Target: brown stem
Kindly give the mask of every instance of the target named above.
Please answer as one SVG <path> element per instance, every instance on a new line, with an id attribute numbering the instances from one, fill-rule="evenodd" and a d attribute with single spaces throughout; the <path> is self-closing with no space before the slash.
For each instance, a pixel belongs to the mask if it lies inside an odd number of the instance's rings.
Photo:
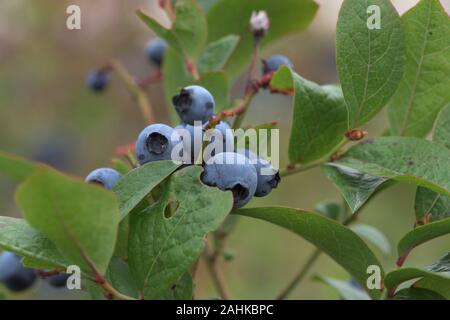
<path id="1" fill-rule="evenodd" d="M 117 61 L 112 61 L 109 65 L 111 66 L 112 70 L 114 70 L 125 85 L 136 101 L 139 107 L 141 112 L 144 119 L 147 123 L 152 123 L 156 122 L 156 118 L 154 114 L 153 109 L 147 96 L 140 86 L 136 82 L 133 78 L 123 66 Z"/>
<path id="2" fill-rule="evenodd" d="M 230 295 L 226 285 L 225 279 L 222 271 L 219 265 L 219 258 L 220 258 L 212 248 L 208 242 L 205 243 L 205 250 L 204 254 L 206 263 L 217 290 L 220 295 L 224 300 L 230 300 Z"/>

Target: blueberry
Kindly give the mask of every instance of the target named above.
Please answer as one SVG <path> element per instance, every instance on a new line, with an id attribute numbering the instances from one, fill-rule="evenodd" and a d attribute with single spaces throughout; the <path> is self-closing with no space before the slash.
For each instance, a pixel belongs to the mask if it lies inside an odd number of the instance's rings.
<path id="1" fill-rule="evenodd" d="M 203 123 L 207 122 L 210 117 L 213 116 L 215 104 L 214 99 L 210 92 L 201 86 L 192 85 L 194 86 L 189 86 L 182 89 L 179 94 L 175 95 L 172 99 L 173 104 L 182 122 L 186 124 L 194 125 L 194 121 L 200 121 Z"/>
<path id="2" fill-rule="evenodd" d="M 169 126 L 162 124 L 152 124 L 144 129 L 139 135 L 136 144 L 136 148 L 137 158 L 140 164 L 142 165 L 148 162 L 160 160 L 172 160 L 172 149 L 179 143 L 181 143 L 181 138 L 175 130 Z"/>
<path id="3" fill-rule="evenodd" d="M 21 262 L 21 258 L 13 253 L 9 252 L 3 252 L 0 256 L 0 282 L 4 284 L 6 288 L 14 292 L 19 292 L 27 289 L 32 286 L 35 281 L 36 277 L 33 269 L 26 268 L 22 266 Z"/>
<path id="4" fill-rule="evenodd" d="M 267 74 L 271 72 L 275 72 L 280 67 L 284 65 L 288 66 L 289 68 L 293 68 L 293 65 L 290 60 L 286 57 L 282 55 L 274 55 L 265 60 L 263 60 L 263 74 Z"/>
<path id="5" fill-rule="evenodd" d="M 67 281 L 70 275 L 66 273 L 59 273 L 61 274 L 54 275 L 47 278 L 48 281 L 51 286 L 57 288 L 62 288 L 67 286 Z"/>
<path id="6" fill-rule="evenodd" d="M 159 38 L 156 38 L 149 41 L 145 48 L 145 53 L 150 62 L 151 62 L 157 66 L 157 67 L 161 67 L 163 62 L 165 50 L 166 50 L 167 45 L 165 41 Z"/>
<path id="7" fill-rule="evenodd" d="M 89 72 L 86 78 L 86 84 L 89 88 L 95 92 L 102 92 L 107 86 L 109 82 L 109 74 L 106 72 L 98 70 L 94 70 Z"/>
<path id="8" fill-rule="evenodd" d="M 257 184 L 257 176 L 255 167 L 250 163 L 248 158 L 240 154 L 232 152 L 227 152 L 223 153 L 220 153 L 210 158 L 204 165 L 204 171 L 202 175 L 202 181 L 207 185 L 217 187 L 222 190 L 229 190 L 233 192 L 234 208 L 240 208 L 249 202 L 255 193 Z"/>
<path id="9" fill-rule="evenodd" d="M 183 138 L 189 136 L 191 142 L 183 141 L 184 145 L 184 150 L 187 150 L 192 155 L 193 155 L 191 160 L 195 161 L 197 158 L 203 143 L 205 128 L 208 124 L 208 122 L 201 126 L 199 125 L 191 125 L 182 123 L 175 127 L 175 130 L 177 130 Z M 224 121 L 220 121 L 213 129 L 209 129 L 208 133 L 210 136 L 210 143 L 214 143 L 216 136 L 219 136 L 218 131 L 222 137 L 222 150 L 219 152 L 224 152 L 228 150 L 232 150 L 233 146 L 234 136 L 228 123 Z M 216 154 L 213 151 L 211 155 Z M 180 131 L 182 130 L 186 130 L 186 132 Z M 197 145 L 193 144 L 196 142 Z M 198 141 L 194 141 L 197 139 Z"/>
<path id="10" fill-rule="evenodd" d="M 256 190 L 254 195 L 257 197 L 262 197 L 268 195 L 272 190 L 277 187 L 280 180 L 279 172 L 272 167 L 270 163 L 266 160 L 258 156 L 250 150 L 244 149 L 238 149 L 237 152 L 246 156 L 255 167 L 257 173 L 258 181 Z"/>
<path id="11" fill-rule="evenodd" d="M 100 168 L 93 171 L 86 177 L 85 181 L 89 183 L 99 184 L 100 185 L 107 189 L 112 189 L 118 182 L 121 179 L 122 175 L 117 171 L 113 169 L 109 168 Z"/>

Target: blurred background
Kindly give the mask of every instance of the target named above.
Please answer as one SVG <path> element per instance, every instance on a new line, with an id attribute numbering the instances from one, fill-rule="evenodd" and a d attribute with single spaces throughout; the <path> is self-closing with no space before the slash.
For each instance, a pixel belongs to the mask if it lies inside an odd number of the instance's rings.
<path id="1" fill-rule="evenodd" d="M 155 0 L 98 0 L 42 1 L 17 0 L 0 2 L 0 150 L 18 154 L 36 160 L 46 162 L 70 174 L 84 176 L 95 167 L 108 166 L 117 146 L 131 143 L 145 125 L 136 106 L 121 82 L 115 76 L 104 94 L 94 94 L 85 87 L 85 76 L 90 69 L 97 68 L 112 58 L 119 59 L 134 76 L 142 78 L 155 71 L 144 55 L 143 48 L 154 35 L 135 17 L 135 8 L 141 8 L 165 24 L 167 19 Z M 307 242 L 295 235 L 264 222 L 242 218 L 228 242 L 228 247 L 236 252 L 235 260 L 224 264 L 225 274 L 233 297 L 247 299 L 269 299 L 274 297 L 298 271 L 314 248 Z M 316 0 L 321 6 L 311 26 L 304 33 L 289 35 L 263 51 L 262 58 L 277 53 L 288 56 L 302 76 L 322 84 L 337 82 L 335 59 L 335 27 L 341 0 Z M 386 235 L 394 249 L 394 253 L 386 257 L 376 251 L 387 270 L 395 268 L 395 247 L 399 239 L 414 226 L 414 187 L 403 184 L 399 184 L 378 195 L 365 209 L 360 220 L 381 229 Z M 313 211 L 316 202 L 327 200 L 341 201 L 336 189 L 318 169 L 283 179 L 279 187 L 267 198 L 252 200 L 251 206 L 270 205 L 284 205 Z M 290 99 L 262 92 L 254 99 L 247 119 L 249 125 L 275 120 L 280 121 L 281 148 L 281 165 L 286 165 L 291 112 Z M 319 260 L 307 278 L 291 295 L 291 299 L 338 299 L 334 291 L 310 279 L 316 274 L 346 279 L 349 275 L 324 254 Z M 408 260 L 407 265 L 423 267 L 438 259 L 448 251 L 448 236 L 419 247 Z M 86 297 L 81 293 L 74 293 L 38 285 L 28 292 L 11 298 L 56 299 Z M 0 176 L 0 215 L 21 216 L 13 202 L 14 185 Z M 150 86 L 147 91 L 160 121 L 167 122 L 167 110 L 162 85 L 158 83 Z M 206 268 L 201 264 L 198 275 L 196 295 L 199 299 L 216 296 Z M 71 4 L 80 5 L 82 13 L 82 29 L 70 31 L 66 28 L 66 7 Z M 385 115 L 381 114 L 367 126 L 371 137 L 378 135 L 388 126 Z M 419 1 L 413 0 L 394 0 L 395 5 L 402 14 Z M 242 90 L 242 81 L 237 81 L 232 94 L 238 98 Z M 450 0 L 440 1 L 450 13 Z"/>

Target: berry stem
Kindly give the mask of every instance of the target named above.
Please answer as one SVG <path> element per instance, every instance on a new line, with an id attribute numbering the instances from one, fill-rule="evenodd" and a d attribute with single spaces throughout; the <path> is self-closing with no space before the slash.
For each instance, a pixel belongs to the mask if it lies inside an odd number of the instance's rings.
<path id="1" fill-rule="evenodd" d="M 110 64 L 111 68 L 116 72 L 119 77 L 123 82 L 136 101 L 139 107 L 141 112 L 144 119 L 147 123 L 152 123 L 156 122 L 156 118 L 154 114 L 153 109 L 147 96 L 139 85 L 122 65 L 117 61 L 112 61 Z"/>

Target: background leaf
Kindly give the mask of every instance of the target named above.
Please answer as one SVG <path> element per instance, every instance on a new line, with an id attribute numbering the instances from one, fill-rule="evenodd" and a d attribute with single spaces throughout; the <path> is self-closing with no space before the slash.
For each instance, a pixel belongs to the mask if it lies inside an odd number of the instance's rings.
<path id="1" fill-rule="evenodd" d="M 229 84 L 227 75 L 222 71 L 216 71 L 203 74 L 199 80 L 194 83 L 201 86 L 209 90 L 213 96 L 215 101 L 215 108 L 216 112 L 220 111 L 224 109 L 228 101 L 229 89 Z"/>
<path id="2" fill-rule="evenodd" d="M 135 298 L 139 298 L 139 292 L 138 287 L 135 282 L 130 272 L 129 267 L 127 263 L 121 259 L 117 258 L 112 258 L 105 276 L 112 286 L 120 292 L 124 294 Z"/>
<path id="3" fill-rule="evenodd" d="M 16 253 L 18 255 L 30 259 L 36 263 L 36 261 L 42 264 L 49 266 L 65 268 L 68 264 L 66 260 L 62 256 L 54 244 L 46 237 L 28 225 L 26 221 L 22 219 L 0 216 L 0 247 L 5 250 Z"/>
<path id="4" fill-rule="evenodd" d="M 449 252 L 439 260 L 431 265 L 427 268 L 429 271 L 436 272 L 450 272 L 450 252 Z"/>
<path id="5" fill-rule="evenodd" d="M 450 103 L 449 105 L 442 109 L 436 121 L 435 127 L 433 133 L 433 141 L 440 143 L 444 145 L 449 149 L 450 149 Z"/>
<path id="6" fill-rule="evenodd" d="M 382 266 L 376 257 L 364 242 L 352 231 L 346 227 L 332 220 L 317 214 L 286 207 L 264 207 L 262 208 L 250 208 L 237 210 L 236 214 L 264 220 L 280 226 L 297 234 L 313 244 L 322 250 L 332 258 L 356 279 L 360 285 L 366 288 L 367 273 L 366 272 L 368 266 L 372 265 Z M 377 299 L 380 295 L 380 290 L 367 290 L 369 295 L 373 298 Z"/>
<path id="7" fill-rule="evenodd" d="M 271 86 L 276 88 L 285 89 L 287 84 L 286 79 L 290 76 L 291 85 L 294 89 L 293 106 L 293 116 L 291 134 L 289 145 L 289 158 L 291 163 L 309 163 L 328 156 L 334 152 L 337 145 L 344 140 L 344 134 L 347 128 L 347 111 L 341 89 L 336 86 L 320 86 L 303 78 L 286 67 L 282 67 L 274 76 L 271 82 Z"/>
<path id="8" fill-rule="evenodd" d="M 406 68 L 401 83 L 388 108 L 392 132 L 395 135 L 402 135 L 424 137 L 432 128 L 435 120 L 440 110 L 450 102 L 450 80 L 448 76 L 450 72 L 450 19 L 438 0 L 422 0 L 401 18 L 403 28 L 405 33 L 406 59 Z"/>
<path id="9" fill-rule="evenodd" d="M 302 31 L 309 25 L 316 13 L 318 6 L 313 0 L 283 0 L 279 1 L 265 0 L 219 0 L 209 11 L 207 16 L 208 28 L 208 38 L 207 42 L 210 43 L 230 34 L 238 35 L 241 39 L 235 51 L 227 64 L 225 69 L 231 78 L 233 79 L 240 74 L 245 66 L 249 64 L 252 54 L 253 39 L 249 29 L 249 23 L 252 11 L 265 10 L 269 16 L 270 22 L 270 28 L 267 34 L 263 39 L 262 44 L 263 47 L 287 34 Z"/>
<path id="10" fill-rule="evenodd" d="M 165 160 L 163 161 L 156 161 L 148 163 L 133 170 L 124 176 L 121 179 L 114 188 L 119 200 L 120 206 L 120 216 L 121 220 L 144 199 L 150 192 L 150 191 L 160 183 L 176 169 L 180 164 L 174 162 L 170 160 Z"/>
<path id="11" fill-rule="evenodd" d="M 450 195 L 450 150 L 447 149 L 436 143 L 417 138 L 409 137 L 381 137 L 373 140 L 367 140 L 354 146 L 348 150 L 344 156 L 335 162 L 340 165 L 352 168 L 370 175 L 388 179 L 393 179 L 397 181 L 402 181 L 426 187 L 442 194 Z"/>
<path id="12" fill-rule="evenodd" d="M 352 230 L 362 238 L 368 240 L 372 244 L 378 248 L 386 256 L 390 255 L 391 251 L 391 247 L 389 242 L 385 235 L 381 231 L 374 227 L 369 225 L 363 224 L 357 224 L 350 227 L 351 231 Z"/>
<path id="13" fill-rule="evenodd" d="M 395 92 L 403 74 L 404 68 L 404 44 L 403 33 L 399 15 L 389 0 L 345 0 L 340 10 L 336 34 L 336 42 L 337 62 L 340 81 L 349 112 L 349 125 L 351 129 L 362 125 L 371 119 L 384 107 Z M 369 29 L 367 23 L 369 16 L 368 9 L 372 4 L 379 7 L 381 11 L 381 29 Z"/>
<path id="14" fill-rule="evenodd" d="M 358 288 L 348 280 L 341 280 L 328 277 L 316 276 L 315 275 L 315 279 L 335 289 L 343 299 L 348 300 L 370 300 L 369 296 L 362 288 Z"/>
<path id="15" fill-rule="evenodd" d="M 415 199 L 415 212 L 417 221 L 424 219 L 431 221 L 435 221 L 446 218 L 450 218 L 450 197 L 443 195 L 422 187 L 418 187 L 416 192 Z M 429 214 L 429 218 L 425 216 Z"/>
<path id="16" fill-rule="evenodd" d="M 222 69 L 235 49 L 239 41 L 239 36 L 233 35 L 228 35 L 221 38 L 216 41 L 212 42 L 208 45 L 200 56 L 197 61 L 197 68 L 201 74 L 205 73 L 209 71 L 214 71 Z"/>
<path id="17" fill-rule="evenodd" d="M 30 225 L 48 237 L 56 246 L 64 258 L 70 263 L 79 265 L 83 270 L 91 270 L 86 259 L 90 260 L 102 274 L 105 272 L 114 249 L 119 221 L 119 212 L 117 198 L 112 192 L 98 186 L 87 184 L 82 181 L 63 175 L 54 170 L 43 168 L 31 176 L 17 189 L 16 196 L 17 203 Z"/>
<path id="18" fill-rule="evenodd" d="M 18 182 L 22 181 L 27 177 L 36 171 L 39 165 L 36 163 L 14 155 L 2 152 L 0 152 L 0 172 L 6 175 L 12 179 Z"/>
<path id="19" fill-rule="evenodd" d="M 155 204 L 139 213 L 131 215 L 131 224 L 129 244 L 129 260 L 130 268 L 136 280 L 146 299 L 161 298 L 167 291 L 186 271 L 196 260 L 201 253 L 204 245 L 204 238 L 207 233 L 218 228 L 232 208 L 232 197 L 231 192 L 223 192 L 218 189 L 205 186 L 200 182 L 199 177 L 202 169 L 197 166 L 190 166 L 174 173 L 161 190 L 162 194 Z"/>
<path id="20" fill-rule="evenodd" d="M 152 18 L 148 16 L 140 10 L 137 11 L 139 18 L 153 30 L 158 36 L 162 38 L 179 53 L 184 53 L 191 57 L 196 56 L 203 47 L 206 40 L 207 29 L 206 16 L 202 9 L 198 6 L 194 0 L 179 0 L 175 6 L 175 13 L 176 17 L 171 29 L 167 29 L 162 26 Z"/>

